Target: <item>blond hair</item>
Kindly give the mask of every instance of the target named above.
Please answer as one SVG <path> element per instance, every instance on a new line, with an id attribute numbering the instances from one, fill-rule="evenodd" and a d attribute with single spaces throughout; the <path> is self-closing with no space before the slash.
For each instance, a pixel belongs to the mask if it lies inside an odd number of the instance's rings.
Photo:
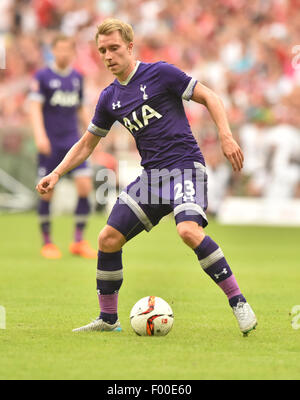
<path id="1" fill-rule="evenodd" d="M 134 32 L 132 26 L 120 20 L 112 18 L 107 18 L 98 26 L 96 36 L 95 38 L 97 43 L 99 35 L 107 35 L 113 32 L 118 31 L 119 31 L 122 38 L 124 42 L 129 43 L 133 42 L 134 36 Z"/>
<path id="2" fill-rule="evenodd" d="M 75 47 L 75 43 L 73 39 L 73 38 L 62 33 L 59 33 L 52 39 L 51 46 L 53 49 L 56 45 L 56 44 L 62 41 L 69 41 L 73 47 Z"/>

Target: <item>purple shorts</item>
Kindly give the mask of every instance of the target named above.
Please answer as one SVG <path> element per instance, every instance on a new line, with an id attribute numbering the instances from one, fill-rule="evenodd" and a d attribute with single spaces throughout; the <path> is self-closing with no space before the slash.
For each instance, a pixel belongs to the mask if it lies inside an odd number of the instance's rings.
<path id="1" fill-rule="evenodd" d="M 52 155 L 48 156 L 42 154 L 38 154 L 38 178 L 40 179 L 49 174 L 58 166 L 65 156 L 69 150 L 61 149 L 52 149 Z M 68 173 L 74 177 L 79 176 L 92 176 L 92 171 L 87 162 L 86 161 Z"/>
<path id="2" fill-rule="evenodd" d="M 205 167 L 196 161 L 191 168 L 177 168 L 170 171 L 166 169 L 158 170 L 145 171 L 133 182 L 124 189 L 119 196 L 112 210 L 107 223 L 123 234 L 127 240 L 129 240 L 143 230 L 150 231 L 165 216 L 173 212 L 176 224 L 185 221 L 192 221 L 197 222 L 200 226 L 205 227 L 208 223 L 205 212 L 207 208 L 207 176 Z"/>

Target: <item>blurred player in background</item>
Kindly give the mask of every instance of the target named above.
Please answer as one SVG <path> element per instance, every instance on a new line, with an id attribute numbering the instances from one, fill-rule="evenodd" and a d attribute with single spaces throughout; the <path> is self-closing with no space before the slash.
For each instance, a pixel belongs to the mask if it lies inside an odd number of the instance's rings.
<path id="1" fill-rule="evenodd" d="M 83 78 L 77 71 L 73 70 L 71 66 L 75 53 L 75 44 L 68 36 L 59 35 L 53 40 L 52 47 L 54 61 L 52 65 L 37 72 L 31 86 L 30 103 L 30 116 L 34 132 L 35 141 L 38 151 L 38 173 L 39 179 L 49 174 L 64 157 L 70 149 L 79 139 L 79 116 L 83 125 L 88 126 L 89 122 L 88 113 L 83 103 Z M 84 231 L 90 211 L 90 206 L 88 197 L 92 189 L 92 171 L 85 161 L 72 172 L 78 195 L 78 202 L 75 212 L 75 220 L 76 224 L 74 236 L 74 241 L 70 246 L 70 253 L 87 258 L 96 258 L 97 254 L 83 238 Z M 38 211 L 43 242 L 41 253 L 45 258 L 56 259 L 61 258 L 61 250 L 52 242 L 51 233 L 50 205 L 53 192 L 41 196 L 39 203 Z"/>
<path id="2" fill-rule="evenodd" d="M 41 180 L 36 189 L 42 194 L 51 192 L 60 177 L 80 164 L 89 157 L 101 138 L 105 137 L 116 120 L 122 123 L 134 137 L 142 159 L 141 164 L 144 168 L 143 174 L 122 191 L 108 219 L 107 224 L 99 235 L 99 245 L 97 279 L 97 287 L 101 314 L 94 322 L 73 331 L 117 331 L 121 329 L 118 319 L 118 293 L 123 281 L 122 249 L 125 243 L 144 230 L 149 231 L 166 215 L 173 212 L 179 235 L 185 244 L 194 250 L 202 268 L 217 285 L 223 290 L 236 317 L 241 331 L 245 334 L 255 328 L 257 322 L 253 311 L 241 292 L 233 273 L 221 249 L 204 231 L 208 223 L 205 211 L 207 207 L 207 178 L 204 158 L 191 131 L 185 112 L 182 100 L 192 100 L 206 106 L 218 128 L 221 145 L 224 154 L 230 162 L 234 171 L 240 171 L 243 166 L 243 155 L 239 146 L 233 138 L 222 102 L 216 94 L 174 66 L 164 62 L 144 63 L 136 60 L 133 54 L 133 40 L 134 34 L 131 26 L 115 19 L 105 21 L 99 26 L 96 38 L 99 52 L 103 62 L 117 79 L 101 93 L 93 119 L 82 139 L 73 147 L 62 162 L 51 174 Z M 146 196 L 141 202 L 138 198 L 137 192 Z"/>

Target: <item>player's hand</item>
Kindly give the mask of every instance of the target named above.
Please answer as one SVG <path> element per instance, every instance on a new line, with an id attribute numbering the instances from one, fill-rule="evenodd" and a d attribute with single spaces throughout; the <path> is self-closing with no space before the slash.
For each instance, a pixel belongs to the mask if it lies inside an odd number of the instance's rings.
<path id="1" fill-rule="evenodd" d="M 41 154 L 48 156 L 51 154 L 52 148 L 51 150 L 51 145 L 49 140 L 48 137 L 42 136 L 41 137 L 37 139 L 37 143 L 36 143 L 38 151 Z"/>
<path id="2" fill-rule="evenodd" d="M 243 167 L 244 158 L 243 153 L 241 149 L 237 143 L 232 137 L 228 136 L 224 137 L 222 137 L 221 142 L 222 149 L 225 156 L 230 162 L 234 171 L 239 172 Z"/>
<path id="3" fill-rule="evenodd" d="M 39 194 L 43 195 L 48 193 L 52 191 L 54 188 L 59 179 L 59 175 L 57 173 L 53 172 L 52 173 L 41 179 L 37 186 L 36 185 L 36 190 L 37 190 Z"/>

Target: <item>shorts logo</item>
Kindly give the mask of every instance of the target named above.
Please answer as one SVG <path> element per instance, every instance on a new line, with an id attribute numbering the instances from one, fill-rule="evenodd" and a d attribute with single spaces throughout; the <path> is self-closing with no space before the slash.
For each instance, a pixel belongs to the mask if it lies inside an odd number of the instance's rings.
<path id="1" fill-rule="evenodd" d="M 114 111 L 116 108 L 121 108 L 121 102 L 119 101 L 116 103 L 112 103 L 112 107 Z"/>
<path id="2" fill-rule="evenodd" d="M 38 177 L 41 178 L 42 178 L 47 175 L 47 169 L 45 167 L 42 167 L 38 168 Z"/>
<path id="3" fill-rule="evenodd" d="M 140 91 L 144 92 L 143 93 L 143 100 L 148 100 L 149 96 L 146 94 L 146 90 L 147 86 L 142 84 L 140 86 Z"/>

